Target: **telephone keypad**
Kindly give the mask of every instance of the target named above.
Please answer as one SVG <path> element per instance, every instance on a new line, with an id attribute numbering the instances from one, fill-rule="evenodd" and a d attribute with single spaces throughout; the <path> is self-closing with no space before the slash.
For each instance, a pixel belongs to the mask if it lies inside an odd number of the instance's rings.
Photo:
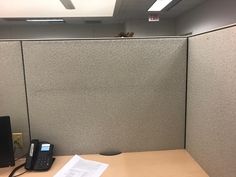
<path id="1" fill-rule="evenodd" d="M 38 160 L 37 167 L 40 169 L 48 168 L 50 165 L 50 159 L 46 156 L 41 156 Z"/>

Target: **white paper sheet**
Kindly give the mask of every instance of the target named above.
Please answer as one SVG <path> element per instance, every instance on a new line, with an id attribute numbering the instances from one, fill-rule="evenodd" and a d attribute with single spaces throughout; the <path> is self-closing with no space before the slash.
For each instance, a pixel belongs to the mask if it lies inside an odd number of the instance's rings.
<path id="1" fill-rule="evenodd" d="M 100 177 L 105 170 L 108 166 L 108 164 L 106 164 L 94 161 L 88 160 L 86 160 L 77 155 L 74 155 L 71 160 L 62 167 L 54 176 L 55 177 Z"/>

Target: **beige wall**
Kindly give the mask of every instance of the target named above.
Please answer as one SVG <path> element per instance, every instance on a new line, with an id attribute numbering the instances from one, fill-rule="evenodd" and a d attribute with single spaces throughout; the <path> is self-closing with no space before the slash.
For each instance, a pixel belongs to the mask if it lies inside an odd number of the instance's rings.
<path id="1" fill-rule="evenodd" d="M 195 8 L 190 10 L 187 12 L 179 16 L 176 20 L 176 34 L 179 35 L 187 34 L 189 33 L 196 34 L 208 31 L 217 28 L 235 23 L 236 23 L 236 11 L 235 9 L 236 5 L 236 1 L 234 0 L 224 0 L 226 1 L 218 0 L 208 0 L 203 3 Z"/>
<path id="2" fill-rule="evenodd" d="M 131 20 L 126 22 L 125 25 L 125 30 L 128 32 L 133 32 L 135 33 L 135 37 L 139 37 L 156 36 L 175 36 L 176 34 L 176 28 L 175 21 L 173 20 L 168 20 L 162 19 L 158 22 L 148 22 L 148 19 L 144 19 L 146 20 Z"/>
<path id="3" fill-rule="evenodd" d="M 0 28 L 0 39 L 44 39 L 65 38 L 85 38 L 106 37 L 114 37 L 122 31 L 124 31 L 124 25 L 122 24 L 80 24 L 76 25 L 70 24 L 31 24 L 23 25 L 20 24 L 16 25 L 1 25 Z"/>
<path id="4" fill-rule="evenodd" d="M 131 31 L 135 33 L 134 37 L 153 36 L 171 36 L 175 35 L 175 25 L 174 21 L 170 20 L 163 20 L 160 22 L 154 23 L 150 23 L 145 20 L 134 21 L 125 23 L 118 23 L 110 24 L 112 23 L 92 24 L 71 24 L 67 23 L 57 24 L 44 24 L 46 23 L 38 24 L 28 24 L 22 25 L 24 24 L 6 25 L 0 25 L 0 39 L 58 39 L 67 38 L 65 39 L 72 38 L 88 38 L 109 37 L 113 37 L 117 36 L 121 32 L 131 32 Z"/>

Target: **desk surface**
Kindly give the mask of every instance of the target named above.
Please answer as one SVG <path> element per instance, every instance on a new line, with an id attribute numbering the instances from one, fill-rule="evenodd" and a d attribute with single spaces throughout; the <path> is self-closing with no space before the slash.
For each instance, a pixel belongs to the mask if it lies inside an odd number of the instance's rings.
<path id="1" fill-rule="evenodd" d="M 186 150 L 170 150 L 168 151 L 159 151 L 139 152 L 123 153 L 119 155 L 113 156 L 89 155 L 81 155 L 81 157 L 89 160 L 93 160 L 109 164 L 108 168 L 105 171 L 101 177 L 209 177 L 201 168 L 192 158 Z M 57 156 L 55 161 L 51 169 L 47 172 L 28 172 L 22 175 L 22 177 L 52 177 L 59 169 L 63 167 L 66 162 L 69 161 L 72 156 Z M 0 177 L 7 177 L 13 168 L 0 168 Z M 16 163 L 18 165 L 24 162 L 24 160 L 20 160 Z M 24 169 L 21 170 L 24 171 Z"/>

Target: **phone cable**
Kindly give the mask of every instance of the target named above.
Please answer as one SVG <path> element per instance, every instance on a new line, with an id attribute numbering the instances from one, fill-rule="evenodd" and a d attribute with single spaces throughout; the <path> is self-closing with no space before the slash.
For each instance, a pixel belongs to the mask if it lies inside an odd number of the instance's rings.
<path id="1" fill-rule="evenodd" d="M 27 172 L 27 170 L 15 176 L 14 176 L 15 172 L 21 168 L 26 164 L 24 163 L 20 165 L 13 169 L 13 170 L 8 177 L 13 177 L 17 177 Z"/>

